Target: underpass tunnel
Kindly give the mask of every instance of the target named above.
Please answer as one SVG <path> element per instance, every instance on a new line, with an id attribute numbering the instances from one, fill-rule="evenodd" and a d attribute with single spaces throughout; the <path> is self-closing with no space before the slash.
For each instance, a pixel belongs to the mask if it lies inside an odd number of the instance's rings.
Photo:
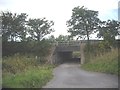
<path id="1" fill-rule="evenodd" d="M 58 52 L 58 59 L 60 62 L 61 63 L 80 63 L 80 56 L 79 54 L 79 58 L 76 53 L 72 52 L 68 51 L 70 52 Z"/>
<path id="2" fill-rule="evenodd" d="M 72 60 L 77 63 L 81 63 L 81 56 L 80 58 L 81 54 L 80 56 L 80 51 L 76 51 L 72 52 Z"/>

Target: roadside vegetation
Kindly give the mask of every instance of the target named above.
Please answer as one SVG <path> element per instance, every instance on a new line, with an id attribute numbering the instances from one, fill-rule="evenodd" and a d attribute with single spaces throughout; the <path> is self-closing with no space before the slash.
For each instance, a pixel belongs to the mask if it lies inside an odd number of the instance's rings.
<path id="1" fill-rule="evenodd" d="M 98 56 L 91 57 L 89 58 L 89 62 L 85 63 L 87 64 L 82 65 L 82 68 L 89 71 L 101 72 L 106 73 L 114 74 L 118 75 L 118 49 L 113 49 L 109 52 L 107 52 Z M 120 75 L 120 72 L 119 73 Z"/>
<path id="2" fill-rule="evenodd" d="M 80 52 L 78 51 L 74 51 L 72 54 L 73 57 L 76 58 L 80 58 Z"/>
<path id="3" fill-rule="evenodd" d="M 27 87 L 32 88 L 40 88 L 44 85 L 53 77 L 52 72 L 52 71 L 55 66 L 53 65 L 44 64 L 40 64 L 39 60 L 37 60 L 33 57 L 24 56 L 17 54 L 16 55 L 9 57 L 7 57 L 3 58 L 3 72 L 2 77 L 3 75 L 3 82 L 2 84 L 3 88 L 29 88 Z"/>
<path id="4" fill-rule="evenodd" d="M 54 25 L 54 21 L 50 21 L 45 18 L 41 18 L 31 19 L 33 18 L 27 19 L 28 15 L 25 13 L 18 14 L 9 12 L 10 11 L 4 11 L 6 12 L 1 12 L 0 16 L 2 23 L 2 58 L 2 77 L 3 75 L 2 82 L 2 87 L 5 88 L 40 88 L 48 82 L 52 77 L 52 71 L 54 67 L 54 65 L 47 64 L 45 63 L 49 61 L 47 57 L 49 56 L 51 47 L 52 46 L 49 40 L 44 37 L 54 31 L 52 27 Z"/>

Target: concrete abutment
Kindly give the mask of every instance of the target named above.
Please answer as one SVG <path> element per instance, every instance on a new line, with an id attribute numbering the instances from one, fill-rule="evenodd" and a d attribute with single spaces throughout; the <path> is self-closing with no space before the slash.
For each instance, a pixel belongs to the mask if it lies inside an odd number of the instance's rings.
<path id="1" fill-rule="evenodd" d="M 84 48 L 85 44 L 81 42 L 79 45 L 75 46 L 58 46 L 60 45 L 54 46 L 52 48 L 51 53 L 49 57 L 49 63 L 54 64 L 60 64 L 66 62 L 71 62 L 77 60 L 75 61 L 79 61 L 80 64 L 84 64 L 85 60 L 84 53 Z M 76 51 L 80 52 L 80 57 L 78 58 L 74 58 L 73 59 L 72 54 L 75 50 Z"/>

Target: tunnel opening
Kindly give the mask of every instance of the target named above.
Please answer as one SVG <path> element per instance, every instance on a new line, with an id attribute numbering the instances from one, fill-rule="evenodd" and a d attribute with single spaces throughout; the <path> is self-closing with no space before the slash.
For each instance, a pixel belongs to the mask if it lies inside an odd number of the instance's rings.
<path id="1" fill-rule="evenodd" d="M 71 51 L 67 52 L 58 52 L 58 58 L 61 64 L 62 63 L 80 63 L 81 62 L 80 58 L 80 54 L 79 54 L 75 52 L 69 52 Z"/>
<path id="2" fill-rule="evenodd" d="M 78 63 L 81 63 L 80 52 L 78 51 L 73 51 L 72 54 L 72 60 Z"/>

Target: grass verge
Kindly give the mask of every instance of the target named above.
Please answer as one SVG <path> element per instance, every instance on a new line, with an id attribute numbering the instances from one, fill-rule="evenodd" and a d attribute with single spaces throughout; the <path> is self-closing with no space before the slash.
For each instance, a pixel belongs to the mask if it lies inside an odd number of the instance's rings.
<path id="1" fill-rule="evenodd" d="M 39 67 L 30 68 L 30 69 L 24 72 L 14 74 L 8 73 L 3 73 L 3 81 L 2 86 L 5 88 L 40 88 L 48 82 L 52 77 L 53 76 L 52 73 L 53 66 L 42 66 L 44 67 L 39 66 Z"/>
<path id="2" fill-rule="evenodd" d="M 89 62 L 83 65 L 82 66 L 83 69 L 90 71 L 102 72 L 107 73 L 114 74 L 118 75 L 118 51 L 119 50 L 115 49 L 110 52 L 104 54 L 104 55 L 93 57 L 95 58 L 90 58 Z"/>
<path id="3" fill-rule="evenodd" d="M 25 56 L 18 55 L 14 55 L 16 56 L 8 57 L 3 59 L 2 76 L 2 87 L 5 88 L 40 88 L 44 85 L 53 77 L 52 72 L 55 66 L 53 65 L 43 64 L 37 63 L 39 62 L 32 57 L 29 57 L 29 58 Z"/>

